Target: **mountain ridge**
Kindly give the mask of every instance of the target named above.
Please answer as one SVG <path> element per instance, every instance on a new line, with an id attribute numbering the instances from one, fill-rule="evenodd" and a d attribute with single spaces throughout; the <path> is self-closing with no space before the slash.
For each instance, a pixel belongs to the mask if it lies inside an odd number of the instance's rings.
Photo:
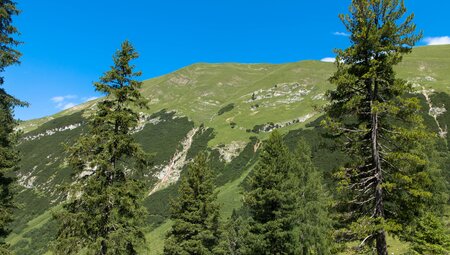
<path id="1" fill-rule="evenodd" d="M 187 163 L 200 151 L 209 150 L 217 176 L 218 196 L 223 208 L 222 218 L 228 217 L 233 210 L 241 207 L 240 192 L 242 184 L 257 159 L 259 143 L 266 138 L 272 129 L 279 129 L 291 145 L 300 137 L 306 137 L 313 146 L 315 162 L 326 176 L 338 164 L 340 155 L 323 149 L 327 142 L 317 132 L 318 120 L 322 114 L 319 109 L 326 104 L 325 92 L 333 87 L 327 81 L 335 69 L 334 64 L 317 61 L 302 61 L 284 64 L 194 64 L 164 75 L 144 81 L 142 92 L 150 101 L 150 110 L 141 112 L 145 120 L 140 130 L 135 133 L 136 138 L 147 152 L 156 154 L 154 167 L 148 169 L 144 176 L 149 192 L 157 187 L 161 179 L 157 177 L 169 164 L 179 162 L 175 177 L 182 176 Z M 19 146 L 24 157 L 16 174 L 19 181 L 17 200 L 23 205 L 21 211 L 27 211 L 27 216 L 19 210 L 9 240 L 17 254 L 44 254 L 47 250 L 47 243 L 52 237 L 55 223 L 51 220 L 52 210 L 57 210 L 64 194 L 60 187 L 72 182 L 71 171 L 64 159 L 65 155 L 63 144 L 70 144 L 84 131 L 86 118 L 96 105 L 97 99 L 44 118 L 22 122 L 19 128 L 25 132 Z M 431 113 L 432 107 L 443 108 L 434 116 L 428 116 L 427 120 L 437 133 L 440 124 L 444 129 L 450 125 L 450 114 L 448 110 L 450 103 L 450 45 L 415 48 L 397 68 L 399 76 L 411 82 L 416 88 L 423 101 L 425 113 Z M 149 211 L 147 236 L 155 243 L 161 243 L 162 233 L 168 226 L 167 200 L 176 194 L 177 177 L 168 185 L 163 185 L 148 196 L 145 203 Z M 428 101 L 419 91 L 427 91 Z M 186 147 L 181 146 L 188 136 L 189 140 Z M 38 137 L 33 140 L 25 137 Z"/>

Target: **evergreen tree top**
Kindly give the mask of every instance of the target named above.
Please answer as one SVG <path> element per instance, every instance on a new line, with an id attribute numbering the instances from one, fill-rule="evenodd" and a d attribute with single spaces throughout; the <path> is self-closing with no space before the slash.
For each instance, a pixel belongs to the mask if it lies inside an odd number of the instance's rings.
<path id="1" fill-rule="evenodd" d="M 377 61 L 389 55 L 396 55 L 393 64 L 398 64 L 401 60 L 397 54 L 409 53 L 417 41 L 422 37 L 422 33 L 415 34 L 416 26 L 413 22 L 414 14 L 411 14 L 402 20 L 406 12 L 404 0 L 352 0 L 349 10 L 350 14 L 341 14 L 339 16 L 346 28 L 351 34 L 350 36 L 351 46 L 345 51 L 350 54 L 344 55 L 349 58 L 342 58 L 342 51 L 338 51 L 340 58 L 338 64 L 342 61 L 347 64 L 362 63 L 367 63 L 367 61 Z"/>
<path id="2" fill-rule="evenodd" d="M 141 71 L 134 71 L 135 66 L 129 63 L 139 57 L 139 55 L 129 41 L 124 41 L 121 46 L 121 49 L 117 50 L 113 57 L 114 64 L 109 71 L 105 72 L 103 76 L 101 77 L 99 82 L 94 83 L 96 90 L 103 93 L 112 98 L 107 98 L 106 101 L 111 100 L 116 100 L 120 103 L 129 102 L 140 108 L 147 108 L 147 100 L 143 97 L 139 91 L 142 85 L 141 81 L 136 80 L 136 78 L 141 76 Z"/>
<path id="3" fill-rule="evenodd" d="M 0 72 L 4 72 L 5 68 L 11 65 L 20 63 L 19 59 L 22 54 L 15 48 L 22 43 L 13 37 L 15 35 L 19 35 L 19 31 L 16 27 L 12 25 L 13 16 L 19 15 L 20 11 L 16 7 L 16 2 L 9 0 L 0 0 Z M 0 85 L 4 84 L 4 78 L 2 75 L 0 78 Z"/>

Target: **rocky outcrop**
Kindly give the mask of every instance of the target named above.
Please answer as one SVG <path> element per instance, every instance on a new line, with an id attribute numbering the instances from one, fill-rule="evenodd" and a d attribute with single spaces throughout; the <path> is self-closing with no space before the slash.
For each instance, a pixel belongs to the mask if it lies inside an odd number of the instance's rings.
<path id="1" fill-rule="evenodd" d="M 195 135 L 200 129 L 197 127 L 188 132 L 187 136 L 181 143 L 181 149 L 176 151 L 175 153 L 166 166 L 163 167 L 162 170 L 155 174 L 155 176 L 158 180 L 157 184 L 154 187 L 149 193 L 148 195 L 150 195 L 161 189 L 162 189 L 178 181 L 182 168 L 188 163 L 187 158 L 187 154 L 192 145 L 193 139 Z"/>

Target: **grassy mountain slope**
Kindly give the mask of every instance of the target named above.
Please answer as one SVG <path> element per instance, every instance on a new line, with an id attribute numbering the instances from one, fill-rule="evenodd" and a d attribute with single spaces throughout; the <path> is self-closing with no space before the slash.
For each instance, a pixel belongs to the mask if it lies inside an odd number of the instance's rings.
<path id="1" fill-rule="evenodd" d="M 277 128 L 286 134 L 287 143 L 293 145 L 299 136 L 303 136 L 312 144 L 315 163 L 327 176 L 343 157 L 339 152 L 331 151 L 315 127 L 321 114 L 317 109 L 326 103 L 324 94 L 331 86 L 327 80 L 334 70 L 334 64 L 315 61 L 304 61 L 286 64 L 195 64 L 164 76 L 144 81 L 143 94 L 150 99 L 150 110 L 144 113 L 143 126 L 134 134 L 145 150 L 155 154 L 154 166 L 148 169 L 145 176 L 148 187 L 148 195 L 145 204 L 149 211 L 147 237 L 151 250 L 144 253 L 158 254 L 162 247 L 162 239 L 170 224 L 168 220 L 168 200 L 176 194 L 177 180 L 187 162 L 201 150 L 209 148 L 214 167 L 217 172 L 218 198 L 223 207 L 223 218 L 227 218 L 233 209 L 241 207 L 240 192 L 243 182 L 257 158 L 260 141 L 266 138 L 270 130 Z M 18 254 L 44 254 L 48 249 L 48 244 L 55 232 L 55 224 L 52 219 L 52 210 L 58 210 L 63 193 L 61 188 L 71 182 L 71 172 L 64 159 L 64 142 L 69 144 L 85 129 L 85 118 L 96 104 L 94 100 L 48 117 L 21 123 L 20 127 L 25 133 L 19 147 L 23 155 L 20 169 L 17 173 L 19 184 L 17 197 L 21 207 L 16 213 L 17 219 L 13 225 L 13 232 L 8 240 Z M 450 114 L 447 110 L 450 103 L 450 46 L 417 47 L 398 68 L 399 75 L 413 83 L 419 92 L 424 94 L 424 106 L 430 114 L 427 120 L 436 132 L 445 132 L 450 123 Z"/>

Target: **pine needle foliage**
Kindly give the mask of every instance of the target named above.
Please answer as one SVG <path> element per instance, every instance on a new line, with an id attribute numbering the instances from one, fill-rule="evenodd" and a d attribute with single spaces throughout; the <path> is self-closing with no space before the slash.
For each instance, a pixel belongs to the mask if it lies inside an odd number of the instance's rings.
<path id="1" fill-rule="evenodd" d="M 250 188 L 244 195 L 244 205 L 248 208 L 250 213 L 249 226 L 249 232 L 247 240 L 247 250 L 245 254 L 294 254 L 295 251 L 296 241 L 294 230 L 296 214 L 296 199 L 298 195 L 298 190 L 295 182 L 286 181 L 293 175 L 290 175 L 292 166 L 290 153 L 281 136 L 277 131 L 274 131 L 265 143 L 261 152 L 259 160 L 253 171 L 248 183 Z"/>
<path id="2" fill-rule="evenodd" d="M 15 146 L 17 141 L 18 135 L 15 129 L 17 122 L 14 117 L 14 108 L 20 106 L 24 106 L 28 105 L 7 93 L 5 89 L 1 87 L 5 81 L 3 73 L 7 67 L 16 64 L 20 64 L 19 60 L 21 53 L 16 49 L 21 43 L 13 37 L 19 34 L 18 29 L 12 25 L 13 16 L 17 16 L 20 12 L 16 7 L 16 3 L 9 0 L 0 0 L 0 124 L 0 217 L 0 254 L 9 254 L 9 245 L 5 244 L 5 239 L 10 232 L 8 225 L 13 219 L 12 211 L 15 207 L 13 200 L 13 195 L 12 188 L 14 184 L 14 180 L 10 173 L 16 169 L 19 159 L 19 154 Z"/>
<path id="3" fill-rule="evenodd" d="M 450 237 L 448 233 L 448 229 L 440 218 L 435 215 L 434 213 L 429 211 L 425 213 L 419 217 L 417 217 L 407 229 L 408 236 L 406 240 L 407 240 L 411 243 L 410 247 L 413 254 L 422 254 L 445 255 L 450 254 Z"/>
<path id="4" fill-rule="evenodd" d="M 336 64 L 338 69 L 330 79 L 331 83 L 335 85 L 336 89 L 328 93 L 330 104 L 327 108 L 328 116 L 324 123 L 334 135 L 342 138 L 342 146 L 350 162 L 336 174 L 340 181 L 341 200 L 339 206 L 342 212 L 340 221 L 343 227 L 340 232 L 342 240 L 358 240 L 360 253 L 364 247 L 373 247 L 378 255 L 387 255 L 386 232 L 401 236 L 408 224 L 424 210 L 427 201 L 433 195 L 430 191 L 431 181 L 426 150 L 433 147 L 430 142 L 434 136 L 427 131 L 421 117 L 419 99 L 408 95 L 414 91 L 410 83 L 395 77 L 394 66 L 400 63 L 404 55 L 409 53 L 416 42 L 421 38 L 421 34 L 415 34 L 416 27 L 413 21 L 414 15 L 405 16 L 406 10 L 403 0 L 352 0 L 349 15 L 339 15 L 350 34 L 351 46 L 344 50 L 337 50 Z"/>
<path id="5" fill-rule="evenodd" d="M 76 181 L 69 189 L 67 201 L 64 205 L 61 213 L 55 214 L 59 224 L 59 230 L 53 248 L 55 254 L 77 254 L 82 250 L 89 254 L 101 255 L 118 254 L 137 254 L 137 249 L 144 244 L 143 221 L 145 210 L 142 204 L 145 189 L 143 183 L 139 179 L 149 162 L 148 157 L 134 139 L 131 133 L 137 128 L 140 118 L 139 114 L 135 109 L 147 107 L 147 100 L 140 94 L 141 82 L 134 79 L 142 74 L 133 71 L 134 66 L 129 63 L 139 56 L 129 41 L 125 41 L 113 57 L 114 65 L 94 84 L 97 91 L 104 93 L 106 97 L 98 103 L 96 111 L 89 119 L 89 129 L 74 145 L 68 148 L 68 161 L 75 171 Z"/>
<path id="6" fill-rule="evenodd" d="M 248 249 L 247 244 L 249 229 L 248 221 L 241 216 L 240 217 L 234 209 L 230 218 L 225 226 L 225 231 L 222 239 L 221 245 L 223 245 L 226 252 L 226 254 L 233 255 L 241 255 L 249 253 Z"/>
<path id="7" fill-rule="evenodd" d="M 292 155 L 293 157 L 292 161 L 293 165 L 292 176 L 288 181 L 295 181 L 298 191 L 296 206 L 296 230 L 298 236 L 296 254 L 302 255 L 323 254 L 321 255 L 333 254 L 333 223 L 331 219 L 330 212 L 332 201 L 323 183 L 323 178 L 318 168 L 314 166 L 312 159 L 311 150 L 308 144 L 304 140 L 300 140 L 295 151 Z"/>
<path id="8" fill-rule="evenodd" d="M 214 177 L 207 154 L 201 153 L 194 158 L 193 162 L 189 164 L 186 175 L 181 179 L 181 183 L 178 190 L 178 197 L 171 202 L 171 218 L 173 225 L 165 240 L 164 255 L 186 255 L 195 254 L 199 255 L 228 254 L 220 251 L 220 239 L 222 235 L 222 228 L 220 223 L 219 206 L 216 201 L 217 197 L 215 192 Z"/>

